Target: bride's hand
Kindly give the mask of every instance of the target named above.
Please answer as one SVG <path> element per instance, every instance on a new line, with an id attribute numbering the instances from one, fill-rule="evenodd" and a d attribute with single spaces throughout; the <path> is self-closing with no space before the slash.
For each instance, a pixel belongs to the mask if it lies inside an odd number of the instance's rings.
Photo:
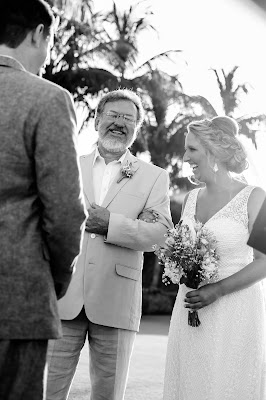
<path id="1" fill-rule="evenodd" d="M 144 210 L 139 214 L 138 219 L 144 221 L 144 222 L 153 223 L 158 222 L 159 216 L 159 215 L 156 211 L 152 210 Z"/>
<path id="2" fill-rule="evenodd" d="M 192 310 L 197 310 L 207 306 L 217 300 L 222 295 L 220 289 L 218 281 L 217 283 L 214 283 L 203 286 L 199 289 L 188 292 L 184 300 L 185 304 L 185 308 L 188 308 Z"/>

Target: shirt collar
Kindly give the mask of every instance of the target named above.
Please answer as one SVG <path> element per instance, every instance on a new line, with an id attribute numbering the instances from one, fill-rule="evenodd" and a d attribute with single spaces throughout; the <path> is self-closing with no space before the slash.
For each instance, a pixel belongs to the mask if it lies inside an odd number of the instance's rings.
<path id="1" fill-rule="evenodd" d="M 99 147 L 96 147 L 93 161 L 93 165 L 94 167 L 97 158 L 102 158 L 103 160 L 103 158 L 100 154 L 98 148 Z M 129 152 L 128 148 L 125 152 L 117 161 L 118 162 L 122 165 L 125 159 Z"/>
<path id="2" fill-rule="evenodd" d="M 0 54 L 0 66 L 5 66 L 13 68 L 24 71 L 26 71 L 26 70 L 22 64 L 17 60 L 14 58 L 9 56 L 3 55 Z"/>

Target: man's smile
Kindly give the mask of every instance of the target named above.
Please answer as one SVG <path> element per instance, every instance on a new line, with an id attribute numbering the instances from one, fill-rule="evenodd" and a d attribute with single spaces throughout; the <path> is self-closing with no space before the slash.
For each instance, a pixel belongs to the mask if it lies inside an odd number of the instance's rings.
<path id="1" fill-rule="evenodd" d="M 122 131 L 117 129 L 109 129 L 109 132 L 114 136 L 118 136 L 120 137 L 125 135 L 125 132 Z"/>

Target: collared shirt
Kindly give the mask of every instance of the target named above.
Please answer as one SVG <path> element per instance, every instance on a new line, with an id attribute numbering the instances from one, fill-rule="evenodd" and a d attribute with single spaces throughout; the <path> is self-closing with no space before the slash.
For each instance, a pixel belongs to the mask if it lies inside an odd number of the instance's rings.
<path id="1" fill-rule="evenodd" d="M 104 158 L 100 154 L 97 146 L 96 148 L 95 154 L 93 162 L 93 181 L 94 195 L 96 204 L 101 205 L 115 177 L 118 173 L 127 154 L 128 154 L 128 150 L 121 156 L 119 160 L 115 160 L 111 162 L 106 165 Z"/>

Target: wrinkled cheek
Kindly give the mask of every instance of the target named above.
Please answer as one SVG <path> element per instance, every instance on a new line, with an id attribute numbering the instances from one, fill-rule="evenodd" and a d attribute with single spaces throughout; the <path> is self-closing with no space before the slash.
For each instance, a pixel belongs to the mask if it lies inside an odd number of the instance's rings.
<path id="1" fill-rule="evenodd" d="M 137 134 L 133 133 L 131 134 L 127 134 L 127 138 L 126 140 L 127 144 L 131 144 L 135 141 Z"/>

